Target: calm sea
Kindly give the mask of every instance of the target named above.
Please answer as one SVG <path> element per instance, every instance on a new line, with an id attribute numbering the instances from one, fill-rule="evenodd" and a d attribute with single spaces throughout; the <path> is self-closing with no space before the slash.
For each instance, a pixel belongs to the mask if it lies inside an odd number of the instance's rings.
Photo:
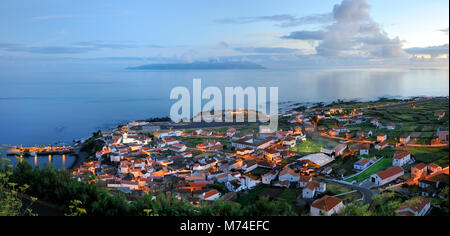
<path id="1" fill-rule="evenodd" d="M 192 88 L 192 78 L 201 78 L 203 87 L 214 86 L 221 88 L 229 86 L 279 87 L 279 100 L 281 104 L 328 102 L 340 99 L 349 99 L 372 100 L 382 97 L 449 96 L 449 70 L 370 69 L 310 70 L 252 70 L 246 71 L 238 70 L 204 71 L 168 71 L 86 70 L 48 71 L 44 69 L 38 71 L 14 70 L 0 70 L 0 144 L 19 145 L 52 144 L 60 141 L 71 144 L 72 140 L 90 136 L 92 132 L 101 129 L 108 129 L 116 126 L 121 122 L 159 116 L 167 116 L 174 101 L 169 99 L 171 89 L 177 86 Z"/>

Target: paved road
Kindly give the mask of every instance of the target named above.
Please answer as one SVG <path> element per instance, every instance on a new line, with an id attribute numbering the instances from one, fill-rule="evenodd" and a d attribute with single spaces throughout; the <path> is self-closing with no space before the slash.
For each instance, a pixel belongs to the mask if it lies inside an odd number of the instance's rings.
<path id="1" fill-rule="evenodd" d="M 361 192 L 363 195 L 364 201 L 363 199 L 363 204 L 371 204 L 373 200 L 372 199 L 376 194 L 371 190 L 367 188 L 357 185 L 349 184 L 345 184 L 335 180 L 330 179 L 326 179 L 329 181 L 340 185 L 346 186 L 350 188 Z"/>

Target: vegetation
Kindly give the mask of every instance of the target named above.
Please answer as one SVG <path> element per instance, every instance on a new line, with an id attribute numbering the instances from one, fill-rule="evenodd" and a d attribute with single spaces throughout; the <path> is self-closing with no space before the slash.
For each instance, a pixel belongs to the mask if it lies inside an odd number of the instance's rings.
<path id="1" fill-rule="evenodd" d="M 347 182 L 351 182 L 355 180 L 358 182 L 360 182 L 364 180 L 369 178 L 372 175 L 386 169 L 392 165 L 392 158 L 383 158 L 383 159 L 374 164 L 360 174 L 356 176 L 346 180 Z"/>
<path id="2" fill-rule="evenodd" d="M 64 208 L 68 215 L 109 216 L 144 216 L 149 215 L 172 216 L 270 216 L 296 215 L 290 204 L 283 200 L 270 201 L 265 197 L 258 198 L 255 193 L 255 198 L 248 197 L 245 205 L 234 202 L 217 201 L 212 204 L 204 204 L 200 206 L 195 206 L 183 199 L 180 200 L 170 193 L 149 193 L 142 197 L 130 202 L 127 200 L 126 195 L 118 192 L 111 192 L 104 188 L 85 182 L 80 182 L 72 178 L 71 174 L 63 170 L 57 170 L 49 166 L 44 168 L 32 168 L 28 163 L 24 162 L 17 165 L 13 170 L 11 166 L 3 166 L 0 170 L 3 177 L 6 172 L 10 174 L 9 182 L 18 183 L 13 186 L 27 186 L 27 188 L 23 188 L 24 193 L 39 197 L 40 200 L 51 202 Z M 4 191 L 4 184 L 2 184 L 1 198 L 2 206 L 8 206 L 8 215 L 17 215 L 26 213 L 18 210 L 23 207 L 14 200 L 5 196 L 8 191 Z M 262 187 L 258 186 L 255 191 Z"/>

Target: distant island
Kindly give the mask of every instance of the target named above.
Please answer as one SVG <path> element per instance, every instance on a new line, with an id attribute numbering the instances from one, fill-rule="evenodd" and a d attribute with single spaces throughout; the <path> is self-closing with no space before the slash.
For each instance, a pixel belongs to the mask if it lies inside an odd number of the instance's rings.
<path id="1" fill-rule="evenodd" d="M 126 68 L 132 70 L 236 70 L 259 69 L 265 69 L 265 67 L 254 63 L 248 62 L 194 62 L 192 63 L 185 63 L 163 64 L 151 64 L 133 67 Z"/>

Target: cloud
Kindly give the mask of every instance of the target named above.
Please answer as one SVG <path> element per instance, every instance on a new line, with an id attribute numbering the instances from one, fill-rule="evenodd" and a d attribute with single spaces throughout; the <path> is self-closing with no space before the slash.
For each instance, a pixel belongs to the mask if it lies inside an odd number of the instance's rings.
<path id="1" fill-rule="evenodd" d="M 288 35 L 284 36 L 282 36 L 282 38 L 287 39 L 307 40 L 323 40 L 325 37 L 325 33 L 326 32 L 318 30 L 320 31 L 297 31 L 293 32 Z"/>
<path id="2" fill-rule="evenodd" d="M 239 48 L 234 48 L 234 50 L 239 52 L 246 53 L 255 53 L 274 54 L 291 54 L 298 53 L 302 50 L 289 48 L 281 47 L 241 47 Z"/>
<path id="3" fill-rule="evenodd" d="M 287 14 L 283 14 L 267 16 L 246 17 L 232 18 L 228 18 L 216 20 L 216 23 L 225 24 L 246 24 L 258 22 L 277 22 L 276 26 L 283 27 L 293 27 L 302 25 L 315 24 L 320 24 L 329 23 L 332 19 L 331 14 L 317 14 L 308 16 L 298 17 L 291 15 Z"/>
<path id="4" fill-rule="evenodd" d="M 443 55 L 448 55 L 449 53 L 449 44 L 445 44 L 443 45 L 438 46 L 422 47 L 417 47 L 405 49 L 405 53 L 406 52 L 413 55 L 429 55 L 432 57 L 437 57 Z"/>
<path id="5" fill-rule="evenodd" d="M 445 29 L 441 29 L 437 31 L 440 31 L 445 34 L 448 35 L 449 33 L 449 28 L 448 27 Z"/>
<path id="6" fill-rule="evenodd" d="M 404 56 L 405 54 L 402 49 L 402 41 L 398 38 L 390 38 L 378 23 L 374 22 L 370 15 L 370 6 L 367 0 L 343 0 L 340 4 L 336 4 L 332 11 L 332 18 L 334 23 L 326 27 L 322 30 L 314 31 L 296 31 L 282 37 L 285 39 L 310 40 L 315 40 L 320 41 L 315 49 L 318 55 L 327 56 L 358 55 L 364 57 L 374 57 L 387 58 Z"/>

